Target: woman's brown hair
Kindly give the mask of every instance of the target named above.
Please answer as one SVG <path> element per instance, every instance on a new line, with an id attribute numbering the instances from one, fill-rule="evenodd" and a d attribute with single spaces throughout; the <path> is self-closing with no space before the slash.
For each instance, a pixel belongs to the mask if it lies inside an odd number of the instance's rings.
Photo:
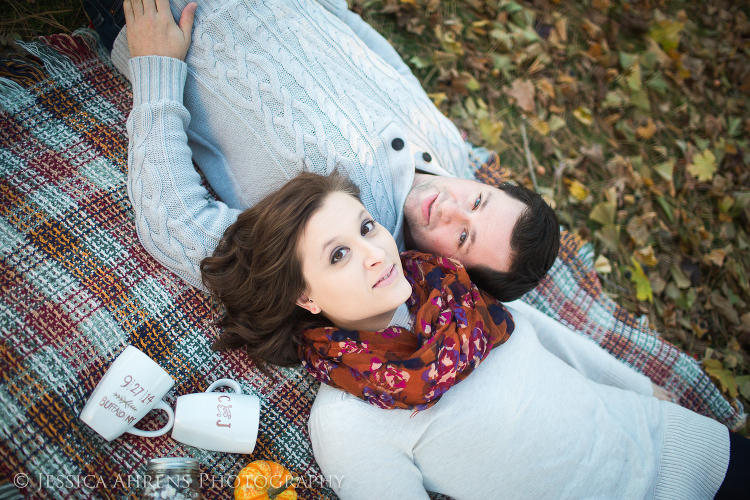
<path id="1" fill-rule="evenodd" d="M 259 368 L 268 375 L 266 363 L 283 366 L 294 366 L 300 363 L 298 352 L 301 333 L 304 329 L 331 324 L 321 315 L 314 315 L 294 303 L 307 288 L 298 251 L 298 242 L 310 218 L 322 205 L 327 196 L 335 192 L 343 192 L 359 199 L 359 189 L 347 178 L 335 171 L 327 176 L 310 173 L 303 173 L 289 181 L 280 189 L 240 214 L 236 222 L 227 229 L 212 256 L 203 259 L 200 266 L 203 282 L 223 311 L 215 324 L 224 331 L 213 345 L 213 350 L 220 350 L 244 347 Z"/>

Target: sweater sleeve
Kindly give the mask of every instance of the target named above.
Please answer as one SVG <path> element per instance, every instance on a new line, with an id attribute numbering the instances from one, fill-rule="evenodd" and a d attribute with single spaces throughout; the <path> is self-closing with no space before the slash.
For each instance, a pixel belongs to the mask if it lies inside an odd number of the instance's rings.
<path id="1" fill-rule="evenodd" d="M 367 23 L 357 14 L 348 10 L 345 0 L 318 0 L 320 4 L 347 24 L 358 37 L 372 50 L 397 71 L 409 82 L 417 87 L 421 90 L 422 86 L 418 79 L 414 76 L 411 70 L 388 41 Z"/>
<path id="2" fill-rule="evenodd" d="M 184 62 L 166 57 L 149 56 L 132 58 L 128 64 L 133 90 L 133 109 L 127 121 L 129 140 L 127 189 L 134 211 L 137 234 L 144 247 L 158 261 L 193 286 L 203 289 L 199 266 L 202 259 L 212 254 L 226 228 L 235 221 L 240 212 L 221 202 L 208 200 L 208 191 L 200 184 L 200 177 L 193 166 L 191 151 L 187 144 L 187 130 L 191 116 L 183 104 L 183 92 L 188 68 Z"/>
<path id="3" fill-rule="evenodd" d="M 653 395 L 653 387 L 650 379 L 617 359 L 593 342 L 520 300 L 516 300 L 508 304 L 522 313 L 531 322 L 535 329 L 540 343 L 549 351 L 592 381 L 606 385 L 630 390 L 643 395 L 649 396 Z"/>

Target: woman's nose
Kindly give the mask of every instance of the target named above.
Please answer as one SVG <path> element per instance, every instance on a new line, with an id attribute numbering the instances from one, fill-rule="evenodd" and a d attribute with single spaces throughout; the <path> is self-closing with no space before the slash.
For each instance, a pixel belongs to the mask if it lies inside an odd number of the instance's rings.
<path id="1" fill-rule="evenodd" d="M 385 259 L 386 254 L 385 250 L 378 245 L 371 242 L 363 242 L 363 248 L 365 259 L 365 263 L 366 267 L 373 267 L 383 262 Z"/>

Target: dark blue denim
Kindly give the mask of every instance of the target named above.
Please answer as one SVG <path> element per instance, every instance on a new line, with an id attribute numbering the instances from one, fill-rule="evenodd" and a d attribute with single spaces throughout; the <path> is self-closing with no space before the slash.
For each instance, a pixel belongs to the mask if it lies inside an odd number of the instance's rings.
<path id="1" fill-rule="evenodd" d="M 122 5 L 124 0 L 82 0 L 82 5 L 94 28 L 100 36 L 100 40 L 103 46 L 110 52 L 114 42 L 121 29 L 125 24 L 125 19 Z"/>
<path id="2" fill-rule="evenodd" d="M 723 483 L 715 496 L 715 500 L 737 500 L 750 498 L 750 481 L 747 480 L 750 473 L 750 439 L 744 437 L 738 434 L 730 432 L 730 458 L 727 471 Z"/>

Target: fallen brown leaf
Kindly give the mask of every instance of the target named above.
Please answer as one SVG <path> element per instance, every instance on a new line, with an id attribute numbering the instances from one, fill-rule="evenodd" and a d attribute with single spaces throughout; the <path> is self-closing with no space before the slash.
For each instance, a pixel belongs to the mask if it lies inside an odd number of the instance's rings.
<path id="1" fill-rule="evenodd" d="M 529 113 L 535 112 L 535 103 L 534 99 L 535 93 L 534 85 L 530 81 L 517 78 L 512 83 L 512 88 L 504 90 L 506 94 L 516 99 L 517 105 L 523 110 Z"/>

